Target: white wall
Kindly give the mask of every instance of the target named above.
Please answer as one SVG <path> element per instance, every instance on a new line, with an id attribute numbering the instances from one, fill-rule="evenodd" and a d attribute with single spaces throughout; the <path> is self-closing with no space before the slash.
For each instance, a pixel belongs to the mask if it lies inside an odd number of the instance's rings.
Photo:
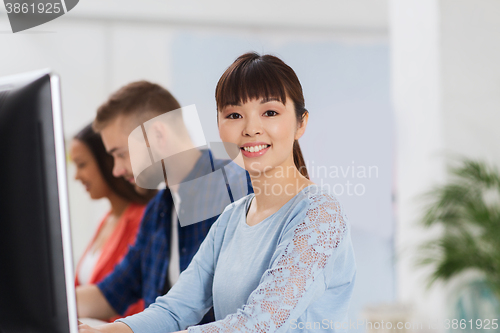
<path id="1" fill-rule="evenodd" d="M 390 28 L 391 44 L 392 89 L 397 131 L 397 163 L 396 194 L 398 227 L 396 236 L 398 297 L 403 302 L 418 306 L 417 311 L 423 311 L 423 316 L 443 318 L 443 300 L 440 293 L 424 293 L 425 274 L 419 274 L 414 265 L 417 246 L 429 235 L 415 225 L 420 215 L 419 207 L 415 203 L 418 195 L 428 190 L 433 183 L 443 179 L 443 162 L 435 153 L 443 147 L 442 117 L 441 110 L 439 46 L 439 17 L 438 4 L 432 0 L 413 0 L 404 2 L 395 0 L 391 2 Z"/>
<path id="2" fill-rule="evenodd" d="M 440 25 L 441 49 L 440 57 L 442 82 L 442 109 L 444 121 L 444 135 L 446 147 L 451 153 L 461 153 L 473 157 L 487 159 L 500 165 L 500 152 L 498 148 L 499 137 L 497 127 L 500 122 L 500 58 L 500 2 L 493 0 L 484 0 L 479 3 L 471 0 L 440 0 L 441 21 Z"/>
<path id="3" fill-rule="evenodd" d="M 500 19 L 500 1 L 448 0 L 411 0 L 407 1 L 391 0 L 390 5 L 390 24 L 392 88 L 398 134 L 397 139 L 397 206 L 398 226 L 397 237 L 398 265 L 398 294 L 400 299 L 415 306 L 416 312 L 424 318 L 449 318 L 451 304 L 447 301 L 453 291 L 450 284 L 439 284 L 428 291 L 424 288 L 428 270 L 416 269 L 413 261 L 417 244 L 439 234 L 439 230 L 426 231 L 414 225 L 422 215 L 422 207 L 417 200 L 419 195 L 427 191 L 434 185 L 446 179 L 445 168 L 448 158 L 458 155 L 485 159 L 500 164 L 500 156 L 497 142 L 500 137 L 496 128 L 500 120 Z"/>
<path id="4" fill-rule="evenodd" d="M 106 20 L 120 20 L 144 22 L 154 22 L 179 26 L 192 26 L 205 27 L 210 26 L 221 27 L 263 29 L 273 28 L 282 30 L 289 29 L 348 30 L 368 32 L 377 30 L 385 32 L 388 26 L 387 15 L 387 0 L 315 0 L 305 3 L 300 0 L 277 0 L 273 1 L 255 0 L 250 3 L 244 0 L 234 0 L 229 2 L 225 0 L 142 0 L 140 4 L 132 0 L 86 0 L 80 2 L 73 12 L 68 15 L 75 18 L 98 18 Z"/>

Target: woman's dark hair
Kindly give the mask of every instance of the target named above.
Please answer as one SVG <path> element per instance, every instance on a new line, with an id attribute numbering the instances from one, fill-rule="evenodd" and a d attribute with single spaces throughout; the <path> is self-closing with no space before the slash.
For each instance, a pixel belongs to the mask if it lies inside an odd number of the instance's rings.
<path id="1" fill-rule="evenodd" d="M 291 67 L 287 65 L 280 59 L 271 55 L 261 55 L 253 52 L 244 54 L 237 58 L 234 62 L 224 73 L 217 84 L 215 96 L 218 110 L 230 105 L 236 105 L 240 103 L 245 103 L 249 100 L 262 98 L 266 99 L 275 98 L 285 104 L 287 96 L 292 100 L 294 104 L 297 122 L 300 123 L 307 112 L 305 105 L 302 88 L 297 76 Z M 302 175 L 309 179 L 308 173 L 298 141 L 294 140 L 293 151 L 294 164 Z"/>
<path id="2" fill-rule="evenodd" d="M 87 146 L 91 152 L 106 183 L 114 193 L 131 202 L 142 204 L 146 204 L 153 198 L 157 191 L 155 190 L 147 190 L 145 194 L 139 194 L 134 188 L 134 186 L 122 178 L 114 177 L 112 173 L 114 162 L 113 157 L 106 152 L 101 136 L 92 129 L 92 124 L 89 124 L 73 137 Z"/>

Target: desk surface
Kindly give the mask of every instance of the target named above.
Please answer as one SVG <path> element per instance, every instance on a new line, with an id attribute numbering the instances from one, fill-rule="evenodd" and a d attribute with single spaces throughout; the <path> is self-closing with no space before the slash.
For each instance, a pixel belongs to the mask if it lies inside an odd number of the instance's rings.
<path id="1" fill-rule="evenodd" d="M 89 318 L 79 318 L 78 320 L 83 323 L 88 325 L 92 327 L 94 327 L 102 325 L 107 324 L 107 322 L 97 319 Z"/>

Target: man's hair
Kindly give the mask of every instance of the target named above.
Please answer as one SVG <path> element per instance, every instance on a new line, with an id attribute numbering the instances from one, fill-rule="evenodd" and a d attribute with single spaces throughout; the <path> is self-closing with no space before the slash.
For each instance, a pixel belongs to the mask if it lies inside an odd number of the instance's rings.
<path id="1" fill-rule="evenodd" d="M 134 117 L 141 123 L 169 111 L 175 110 L 181 107 L 177 100 L 173 97 L 171 93 L 159 85 L 146 81 L 137 81 L 124 86 L 110 96 L 108 100 L 98 108 L 96 117 L 93 123 L 93 129 L 97 132 L 99 132 L 113 121 L 119 116 L 130 116 Z M 172 124 L 175 129 L 179 124 Z M 182 117 L 178 121 L 182 122 Z"/>

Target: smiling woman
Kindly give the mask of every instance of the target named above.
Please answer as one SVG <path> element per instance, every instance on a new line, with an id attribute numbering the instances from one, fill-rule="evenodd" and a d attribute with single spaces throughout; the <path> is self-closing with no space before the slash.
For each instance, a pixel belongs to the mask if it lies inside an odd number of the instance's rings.
<path id="1" fill-rule="evenodd" d="M 218 123 L 220 136 L 223 142 L 237 142 L 244 157 L 245 167 L 251 175 L 267 172 L 269 177 L 274 176 L 269 174 L 271 165 L 275 171 L 293 164 L 292 149 L 297 149 L 300 156 L 296 164 L 298 171 L 302 166 L 303 178 L 307 178 L 307 171 L 303 163 L 302 155 L 297 140 L 304 133 L 309 113 L 304 112 L 300 122 L 296 120 L 294 104 L 288 96 L 283 103 L 275 99 L 257 98 L 252 99 L 240 105 L 228 105 L 221 108 Z M 266 141 L 256 139 L 260 137 L 265 137 Z M 270 155 L 266 153 L 273 151 Z"/>
<path id="2" fill-rule="evenodd" d="M 260 104 L 261 117 L 274 118 L 271 122 L 261 119 L 250 119 L 256 123 L 246 121 L 247 130 L 257 130 L 250 127 L 263 125 L 272 126 L 274 131 L 290 129 L 290 126 L 299 127 L 299 137 L 303 134 L 308 118 L 308 112 L 306 108 L 301 85 L 295 73 L 291 68 L 278 58 L 270 55 L 259 56 L 254 53 L 248 53 L 238 58 L 226 71 L 219 80 L 216 90 L 216 101 L 219 112 L 217 120 L 222 141 L 226 142 L 219 123 L 223 119 L 239 119 L 244 117 L 236 112 L 241 110 L 242 103 L 253 104 L 253 110 Z M 297 137 L 293 139 L 293 161 L 302 176 L 309 178 Z M 242 148 L 246 146 L 265 145 L 272 145 L 268 142 L 251 142 L 241 145 Z M 246 157 L 256 157 L 264 154 L 247 154 L 243 153 Z M 295 123 L 290 117 L 295 118 Z M 252 149 L 248 149 L 252 153 Z"/>
<path id="3" fill-rule="evenodd" d="M 350 225 L 341 203 L 330 191 L 310 181 L 298 143 L 299 138 L 305 133 L 308 119 L 300 84 L 293 70 L 282 61 L 274 56 L 250 53 L 240 56 L 222 75 L 216 90 L 218 128 L 222 141 L 238 145 L 242 153 L 243 165 L 250 175 L 254 192 L 227 206 L 212 227 L 190 264 L 166 295 L 160 297 L 142 313 L 121 319 L 116 323 L 93 329 L 85 325 L 80 326 L 81 333 L 100 332 L 170 332 L 186 329 L 190 332 L 281 332 L 298 331 L 308 322 L 348 322 L 347 314 L 355 280 L 356 268 L 350 235 Z M 212 306 L 217 321 L 202 325 L 195 325 Z M 344 324 L 331 330 L 346 331 Z"/>

